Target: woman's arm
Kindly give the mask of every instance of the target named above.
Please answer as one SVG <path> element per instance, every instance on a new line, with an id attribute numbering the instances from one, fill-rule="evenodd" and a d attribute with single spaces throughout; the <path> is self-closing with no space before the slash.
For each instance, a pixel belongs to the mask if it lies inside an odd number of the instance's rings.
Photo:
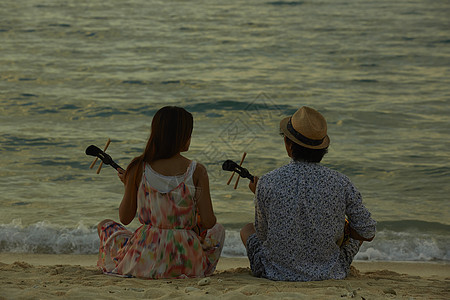
<path id="1" fill-rule="evenodd" d="M 136 179 L 139 175 L 135 173 L 139 171 L 139 166 L 136 166 L 130 170 L 129 174 L 126 177 L 124 184 L 125 184 L 125 190 L 124 195 L 119 208 L 119 217 L 122 224 L 127 225 L 133 220 L 136 214 L 137 208 L 137 193 L 138 187 L 136 183 Z M 136 174 L 137 176 L 132 176 Z"/>
<path id="2" fill-rule="evenodd" d="M 197 205 L 200 216 L 202 227 L 208 229 L 213 227 L 216 223 L 216 218 L 213 211 L 212 203 L 210 193 L 209 184 L 209 180 L 206 168 L 201 164 L 197 164 L 196 170 L 194 172 L 194 182 L 196 189 L 195 197 L 197 200 Z"/>

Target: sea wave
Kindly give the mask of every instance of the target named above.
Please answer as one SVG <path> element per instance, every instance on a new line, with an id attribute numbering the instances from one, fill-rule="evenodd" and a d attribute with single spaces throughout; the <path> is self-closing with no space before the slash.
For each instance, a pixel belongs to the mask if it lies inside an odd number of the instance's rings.
<path id="1" fill-rule="evenodd" d="M 376 238 L 371 243 L 364 243 L 355 258 L 357 260 L 382 261 L 450 261 L 449 237 L 436 233 L 432 234 L 428 233 L 398 232 L 387 230 L 378 231 Z"/>
<path id="2" fill-rule="evenodd" d="M 23 226 L 20 219 L 15 219 L 9 224 L 0 224 L 0 252 L 27 253 L 54 254 L 93 254 L 98 252 L 99 244 L 98 237 L 95 228 L 90 228 L 84 225 L 83 222 L 79 222 L 75 228 L 70 228 L 57 226 L 45 221 L 38 222 L 29 226 Z"/>
<path id="3" fill-rule="evenodd" d="M 73 228 L 63 227 L 44 221 L 27 226 L 23 226 L 19 218 L 8 224 L 0 224 L 0 252 L 22 253 L 57 254 L 98 254 L 99 242 L 95 226 L 89 227 L 80 222 Z M 450 261 L 450 250 L 449 245 L 450 237 L 440 231 L 423 231 L 419 232 L 409 231 L 395 231 L 388 229 L 382 229 L 371 243 L 363 243 L 360 251 L 354 259 L 358 260 L 381 261 Z M 227 230 L 222 256 L 227 257 L 246 257 L 246 251 L 241 241 L 239 232 L 235 230 Z M 434 225 L 441 228 L 449 225 Z"/>

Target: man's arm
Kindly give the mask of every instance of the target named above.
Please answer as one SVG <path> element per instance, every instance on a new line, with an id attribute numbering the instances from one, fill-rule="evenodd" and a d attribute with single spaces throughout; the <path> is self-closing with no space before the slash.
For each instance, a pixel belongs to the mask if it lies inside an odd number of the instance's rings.
<path id="1" fill-rule="evenodd" d="M 371 241 L 375 237 L 376 227 L 376 221 L 372 219 L 371 214 L 363 204 L 362 201 L 362 197 L 359 191 L 355 187 L 349 180 L 347 188 L 346 210 L 346 214 L 348 218 L 350 229 L 350 236 L 354 239 L 364 241 Z"/>

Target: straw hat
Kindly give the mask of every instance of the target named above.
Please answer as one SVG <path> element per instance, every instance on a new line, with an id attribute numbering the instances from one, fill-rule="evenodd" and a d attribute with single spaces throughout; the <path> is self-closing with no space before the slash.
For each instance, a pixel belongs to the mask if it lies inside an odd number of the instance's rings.
<path id="1" fill-rule="evenodd" d="M 282 119 L 280 123 L 280 128 L 286 137 L 297 144 L 310 149 L 323 149 L 329 147 L 330 140 L 327 134 L 327 124 L 325 119 L 317 110 L 304 106 L 299 109 L 290 117 Z"/>

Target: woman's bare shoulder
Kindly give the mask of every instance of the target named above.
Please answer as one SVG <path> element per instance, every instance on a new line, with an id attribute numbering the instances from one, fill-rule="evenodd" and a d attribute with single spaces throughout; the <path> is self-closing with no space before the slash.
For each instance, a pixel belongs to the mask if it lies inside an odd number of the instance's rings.
<path id="1" fill-rule="evenodd" d="M 202 178 L 208 178 L 208 175 L 206 167 L 202 164 L 198 162 L 196 163 L 196 167 L 194 171 L 193 178 L 195 182 L 196 182 Z"/>
<path id="2" fill-rule="evenodd" d="M 202 164 L 198 162 L 196 162 L 196 167 L 195 172 L 199 174 L 207 173 L 207 171 L 206 167 Z"/>

